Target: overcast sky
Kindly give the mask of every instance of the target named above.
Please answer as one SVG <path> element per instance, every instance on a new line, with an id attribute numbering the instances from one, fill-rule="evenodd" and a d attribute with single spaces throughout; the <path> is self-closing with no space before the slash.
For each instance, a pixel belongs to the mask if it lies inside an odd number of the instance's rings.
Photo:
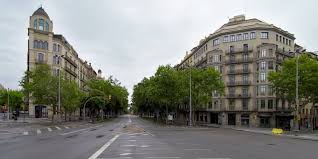
<path id="1" fill-rule="evenodd" d="M 26 69 L 27 53 L 27 30 L 29 23 L 29 17 L 41 4 L 53 22 L 53 32 L 57 34 L 63 34 L 76 50 L 80 57 L 92 63 L 95 70 L 101 69 L 104 76 L 112 75 L 121 81 L 131 94 L 133 86 L 146 76 L 151 76 L 159 65 L 168 64 L 176 65 L 184 56 L 186 51 L 196 46 L 201 39 L 213 32 L 227 22 L 230 17 L 243 13 L 248 18 L 256 18 L 275 25 L 294 34 L 297 42 L 312 51 L 318 50 L 318 23 L 317 19 L 318 13 L 318 1 L 314 0 L 283 0 L 279 1 L 275 0 L 224 0 L 220 1 L 212 0 L 75 0 L 0 0 L 0 82 L 6 87 L 17 89 L 23 73 Z"/>

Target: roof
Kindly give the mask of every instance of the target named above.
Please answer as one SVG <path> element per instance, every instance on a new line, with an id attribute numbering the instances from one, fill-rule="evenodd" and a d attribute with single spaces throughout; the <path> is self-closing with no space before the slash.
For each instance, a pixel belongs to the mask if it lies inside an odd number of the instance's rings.
<path id="1" fill-rule="evenodd" d="M 32 15 L 33 16 L 38 15 L 43 16 L 49 19 L 50 19 L 48 15 L 42 7 L 38 8 Z"/>

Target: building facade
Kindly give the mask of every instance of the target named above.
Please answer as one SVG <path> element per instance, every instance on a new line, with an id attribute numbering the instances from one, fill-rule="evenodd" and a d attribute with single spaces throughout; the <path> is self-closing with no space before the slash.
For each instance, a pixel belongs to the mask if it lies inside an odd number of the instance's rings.
<path id="1" fill-rule="evenodd" d="M 50 66 L 53 74 L 58 76 L 60 72 L 64 79 L 68 80 L 77 81 L 79 88 L 84 88 L 87 81 L 88 80 L 96 77 L 97 75 L 96 71 L 92 68 L 91 64 L 84 60 L 79 57 L 78 54 L 71 44 L 69 43 L 63 35 L 53 33 L 53 23 L 52 21 L 42 7 L 40 7 L 30 16 L 28 32 L 28 49 L 27 70 L 30 71 L 34 70 L 38 64 L 46 64 Z M 47 111 L 49 106 L 41 105 L 34 105 L 32 102 L 32 97 L 28 98 L 29 110 L 29 115 L 37 117 L 47 117 L 53 112 Z"/>
<path id="2" fill-rule="evenodd" d="M 290 124 L 290 122 L 293 117 L 291 104 L 286 100 L 278 98 L 274 93 L 271 84 L 268 80 L 269 72 L 280 70 L 282 61 L 286 58 L 293 57 L 295 36 L 294 35 L 280 28 L 257 19 L 245 19 L 245 15 L 241 15 L 233 17 L 227 23 L 204 39 L 201 40 L 198 46 L 194 47 L 177 66 L 178 70 L 189 66 L 194 67 L 213 67 L 221 73 L 225 86 L 225 94 L 221 96 L 218 92 L 213 92 L 210 104 L 207 104 L 205 111 L 196 112 L 195 117 L 196 122 L 201 123 L 256 127 L 282 127 L 287 128 Z"/>

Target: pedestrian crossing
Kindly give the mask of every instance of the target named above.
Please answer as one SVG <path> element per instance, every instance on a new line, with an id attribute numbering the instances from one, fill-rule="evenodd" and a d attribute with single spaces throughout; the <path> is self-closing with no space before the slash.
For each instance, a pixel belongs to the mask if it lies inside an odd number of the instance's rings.
<path id="1" fill-rule="evenodd" d="M 84 127 L 91 126 L 91 124 L 81 124 L 77 125 L 64 125 L 54 126 L 39 128 L 34 129 L 30 130 L 24 131 L 22 133 L 23 136 L 34 135 L 38 135 L 46 133 L 50 133 L 52 132 L 65 130 L 70 129 L 79 128 Z"/>

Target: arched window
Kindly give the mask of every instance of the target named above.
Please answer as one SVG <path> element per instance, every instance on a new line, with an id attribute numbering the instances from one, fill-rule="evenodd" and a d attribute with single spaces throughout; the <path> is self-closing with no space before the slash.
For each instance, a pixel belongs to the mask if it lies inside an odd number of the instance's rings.
<path id="1" fill-rule="evenodd" d="M 42 53 L 38 53 L 37 60 L 37 62 L 42 63 L 44 63 L 44 54 Z"/>
<path id="2" fill-rule="evenodd" d="M 38 42 L 39 41 L 35 40 L 34 39 L 33 48 L 38 48 Z"/>
<path id="3" fill-rule="evenodd" d="M 47 21 L 45 24 L 45 31 L 49 31 L 49 25 Z"/>
<path id="4" fill-rule="evenodd" d="M 43 44 L 43 49 L 48 50 L 48 42 L 45 41 Z"/>
<path id="5" fill-rule="evenodd" d="M 44 30 L 44 20 L 43 19 L 39 19 L 39 30 Z"/>
<path id="6" fill-rule="evenodd" d="M 55 51 L 56 53 L 57 49 L 57 45 L 55 44 L 53 44 L 53 51 Z"/>
<path id="7" fill-rule="evenodd" d="M 38 42 L 38 47 L 36 48 L 42 49 L 43 45 L 43 42 L 41 41 Z"/>
<path id="8" fill-rule="evenodd" d="M 38 23 L 36 18 L 34 21 L 34 29 L 37 29 L 37 23 Z"/>

